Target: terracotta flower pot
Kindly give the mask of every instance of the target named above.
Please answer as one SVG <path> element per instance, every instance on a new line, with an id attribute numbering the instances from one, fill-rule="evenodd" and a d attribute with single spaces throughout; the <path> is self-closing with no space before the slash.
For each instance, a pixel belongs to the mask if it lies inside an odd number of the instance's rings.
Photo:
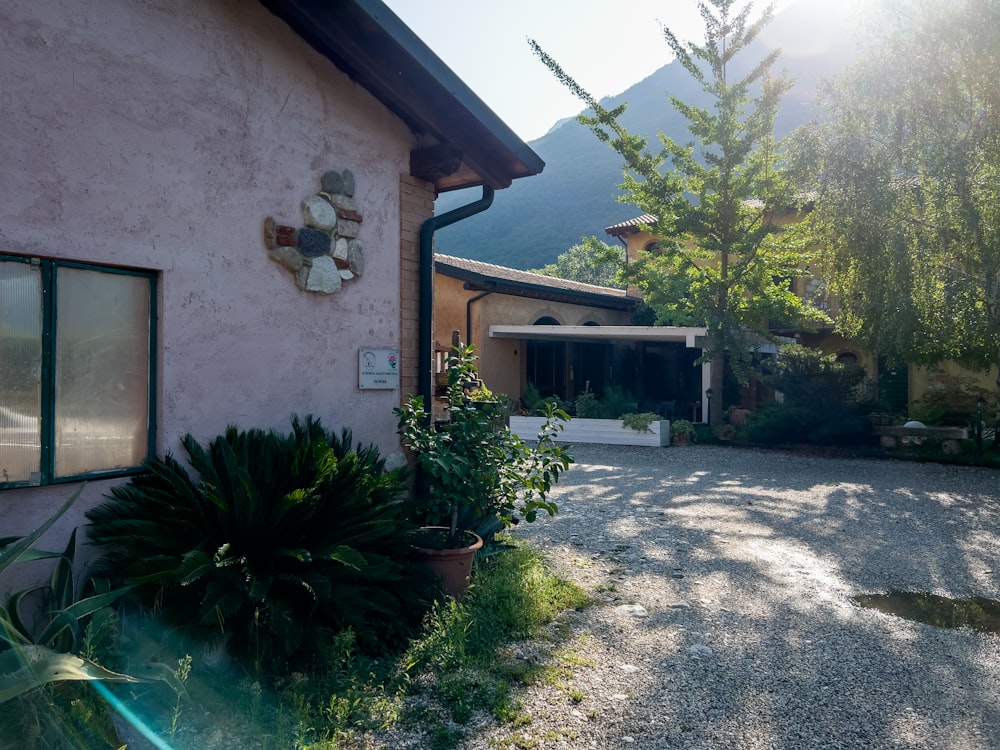
<path id="1" fill-rule="evenodd" d="M 483 540 L 471 531 L 460 532 L 472 543 L 467 546 L 452 548 L 443 548 L 436 546 L 424 546 L 432 543 L 434 537 L 441 539 L 446 538 L 450 529 L 446 527 L 427 527 L 420 531 L 412 548 L 412 552 L 416 563 L 431 573 L 440 583 L 441 590 L 448 596 L 457 597 L 463 595 L 468 588 L 470 582 L 473 559 L 477 550 L 483 546 Z"/>

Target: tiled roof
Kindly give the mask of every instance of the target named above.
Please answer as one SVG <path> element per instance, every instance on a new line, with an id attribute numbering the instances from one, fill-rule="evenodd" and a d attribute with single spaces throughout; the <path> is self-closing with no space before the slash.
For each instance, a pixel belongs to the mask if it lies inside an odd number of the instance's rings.
<path id="1" fill-rule="evenodd" d="M 654 225 L 658 219 L 654 214 L 644 214 L 605 228 L 607 234 L 618 237 L 636 232 L 643 225 Z M 756 198 L 751 198 L 743 201 L 744 205 L 750 208 L 759 210 L 765 208 L 765 204 L 763 200 Z M 816 192 L 808 192 L 797 195 L 798 200 L 806 204 L 813 202 L 816 197 Z"/>
<path id="2" fill-rule="evenodd" d="M 647 225 L 652 225 L 656 223 L 657 217 L 651 214 L 643 214 L 643 215 L 621 222 L 605 228 L 605 232 L 612 236 L 619 236 L 637 231 L 640 226 Z"/>
<path id="3" fill-rule="evenodd" d="M 604 300 L 617 306 L 623 303 L 630 303 L 631 299 L 627 295 L 626 290 L 583 283 L 453 256 L 435 254 L 435 270 L 439 273 L 476 282 L 481 285 L 497 287 L 497 291 L 534 291 L 533 296 L 548 297 L 572 295 L 581 298 L 581 302 Z"/>

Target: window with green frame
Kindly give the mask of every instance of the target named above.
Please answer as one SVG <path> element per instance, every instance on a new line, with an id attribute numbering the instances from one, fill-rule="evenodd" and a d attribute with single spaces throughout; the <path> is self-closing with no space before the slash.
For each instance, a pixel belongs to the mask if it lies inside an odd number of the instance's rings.
<path id="1" fill-rule="evenodd" d="M 155 450 L 156 273 L 58 260 L 33 258 L 0 254 L 0 488 L 41 485 L 133 471 Z"/>

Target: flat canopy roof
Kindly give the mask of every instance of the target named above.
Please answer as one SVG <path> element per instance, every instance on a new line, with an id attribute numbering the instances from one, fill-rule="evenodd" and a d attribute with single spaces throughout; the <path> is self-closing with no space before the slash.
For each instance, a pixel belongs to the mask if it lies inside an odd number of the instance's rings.
<path id="1" fill-rule="evenodd" d="M 641 326 L 572 326 L 550 325 L 491 325 L 489 329 L 490 338 L 502 338 L 548 340 L 590 340 L 594 341 L 623 340 L 657 342 L 682 342 L 689 348 L 702 348 L 702 340 L 708 330 L 703 327 Z"/>
<path id="2" fill-rule="evenodd" d="M 704 338 L 708 329 L 704 327 L 643 326 L 610 326 L 512 325 L 490 325 L 489 330 L 489 337 L 528 340 L 576 341 L 628 341 L 684 343 L 687 348 L 704 348 Z M 755 349 L 761 353 L 776 354 L 780 345 L 794 343 L 794 339 L 776 335 L 774 342 L 761 339 Z"/>

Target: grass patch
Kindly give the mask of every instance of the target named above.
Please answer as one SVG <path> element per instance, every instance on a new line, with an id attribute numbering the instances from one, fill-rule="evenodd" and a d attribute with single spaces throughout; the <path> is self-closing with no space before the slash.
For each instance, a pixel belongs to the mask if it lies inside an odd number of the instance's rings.
<path id="1" fill-rule="evenodd" d="M 212 665 L 200 646 L 178 644 L 156 633 L 152 639 L 164 653 L 158 654 L 159 663 L 172 672 L 184 668 L 186 677 L 179 688 L 163 681 L 116 687 L 114 693 L 148 724 L 151 730 L 177 748 L 204 747 L 233 742 L 261 743 L 265 750 L 335 750 L 372 750 L 393 746 L 392 731 L 418 732 L 420 746 L 434 750 L 448 750 L 462 743 L 465 723 L 478 714 L 515 728 L 531 725 L 531 708 L 517 698 L 517 689 L 556 672 L 568 671 L 566 662 L 550 667 L 520 656 L 517 642 L 529 639 L 558 640 L 569 636 L 569 626 L 559 627 L 559 614 L 588 606 L 591 600 L 581 588 L 554 575 L 537 552 L 518 544 L 478 563 L 469 593 L 460 600 L 440 600 L 426 618 L 418 635 L 401 653 L 373 655 L 359 649 L 357 636 L 350 631 L 330 635 L 309 669 L 267 679 L 248 676 L 232 665 Z M 64 732 L 51 733 L 52 723 L 86 738 L 87 748 L 117 750 L 121 746 L 107 722 L 109 711 L 93 693 L 74 685 L 37 691 L 2 707 L 20 717 L 18 734 L 16 747 L 37 750 L 66 747 Z M 124 627 L 123 649 L 138 640 Z M 10 746 L 0 739 L 0 750 Z"/>
<path id="2" fill-rule="evenodd" d="M 586 606 L 592 601 L 581 588 L 558 577 L 548 570 L 539 554 L 523 546 L 516 546 L 481 563 L 468 595 L 460 600 L 448 600 L 438 605 L 427 620 L 423 636 L 414 642 L 403 657 L 406 671 L 418 684 L 425 684 L 436 701 L 449 708 L 452 721 L 464 723 L 477 711 L 486 711 L 499 721 L 516 727 L 530 723 L 530 713 L 512 699 L 512 690 L 518 684 L 529 684 L 542 670 L 535 665 L 503 656 L 504 649 L 510 642 L 541 636 L 545 626 L 553 622 L 561 612 Z"/>

